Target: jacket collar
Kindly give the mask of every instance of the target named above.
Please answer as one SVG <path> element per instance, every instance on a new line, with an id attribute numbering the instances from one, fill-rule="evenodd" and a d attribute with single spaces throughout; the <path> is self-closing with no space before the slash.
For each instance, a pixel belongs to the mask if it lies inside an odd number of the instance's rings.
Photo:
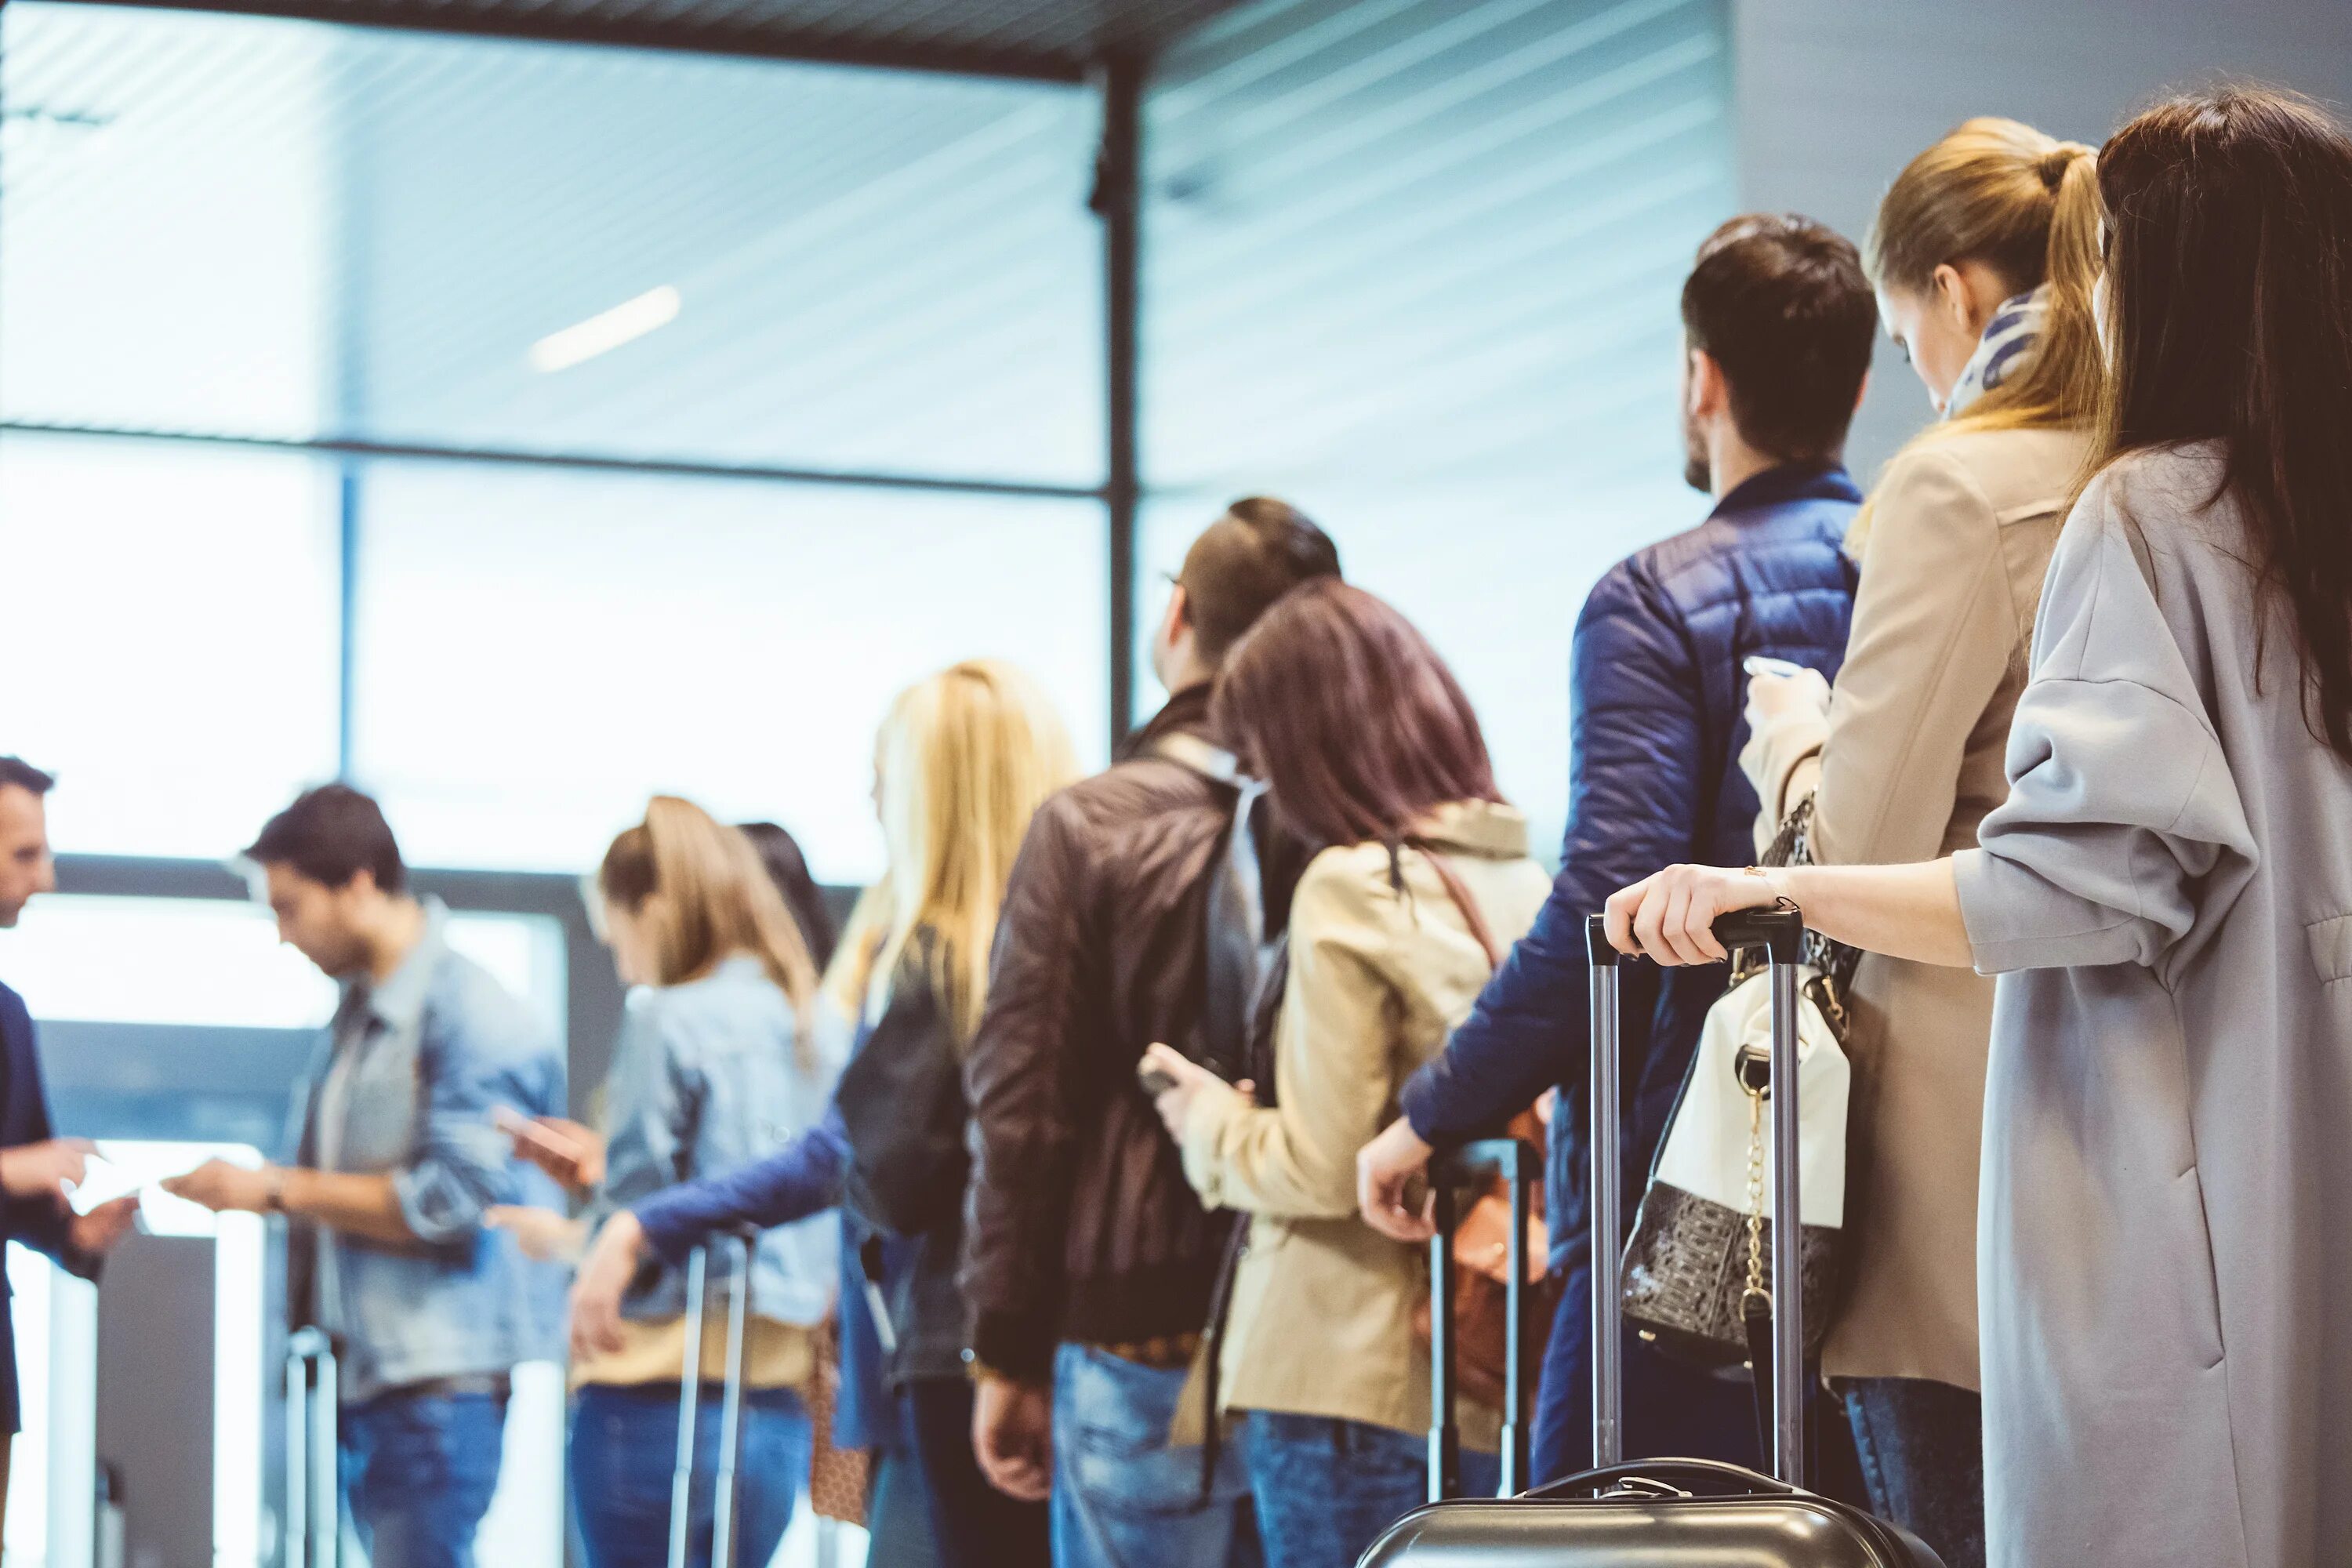
<path id="1" fill-rule="evenodd" d="M 1212 685 L 1204 682 L 1171 695 L 1161 710 L 1139 729 L 1133 731 L 1115 748 L 1113 762 L 1124 762 L 1145 753 L 1160 737 L 1176 731 L 1192 733 L 1213 741 L 1217 740 L 1208 720 Z"/>
<path id="2" fill-rule="evenodd" d="M 1528 822 L 1523 813 L 1507 804 L 1465 799 L 1440 805 L 1417 823 L 1413 837 L 1437 849 L 1450 849 L 1490 858 L 1518 858 L 1528 854 Z"/>
<path id="3" fill-rule="evenodd" d="M 1864 497 L 1842 462 L 1782 463 L 1751 476 L 1721 499 L 1709 516 L 1722 516 L 1764 510 L 1802 500 L 1839 500 L 1859 505 Z"/>
<path id="4" fill-rule="evenodd" d="M 412 1028 L 421 1017 L 433 978 L 448 949 L 446 936 L 448 911 L 440 900 L 428 898 L 422 900 L 425 921 L 418 941 L 388 979 L 372 985 L 364 980 L 350 983 L 354 1004 L 393 1030 Z"/>

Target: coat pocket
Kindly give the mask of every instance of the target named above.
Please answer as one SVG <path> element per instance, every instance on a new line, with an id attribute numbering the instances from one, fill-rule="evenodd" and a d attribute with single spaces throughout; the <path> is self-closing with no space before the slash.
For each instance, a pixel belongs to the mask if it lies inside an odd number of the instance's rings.
<path id="1" fill-rule="evenodd" d="M 2305 928 L 2311 959 L 2315 973 L 2323 984 L 2352 978 L 2352 912 L 2307 923 Z"/>

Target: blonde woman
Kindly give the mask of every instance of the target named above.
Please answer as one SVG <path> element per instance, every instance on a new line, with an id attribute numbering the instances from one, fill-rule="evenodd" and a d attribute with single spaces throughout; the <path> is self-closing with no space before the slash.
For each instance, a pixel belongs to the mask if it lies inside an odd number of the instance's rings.
<path id="1" fill-rule="evenodd" d="M 1757 676 L 1750 691 L 1751 742 L 1742 760 L 1760 798 L 1759 843 L 1810 794 L 1811 858 L 1820 864 L 1905 864 L 1976 843 L 1979 821 L 2007 795 L 2002 752 L 2028 667 L 2036 605 L 2074 485 L 2085 462 L 2103 374 L 2093 306 L 2101 209 L 2092 151 L 2004 119 L 1965 122 L 1908 164 L 1885 196 L 1864 255 L 1888 334 L 1906 353 L 1942 418 L 1893 458 L 1849 538 L 1862 566 L 1852 638 L 1833 690 L 1817 676 Z M 1921 1534 L 1953 1568 L 1980 1563 L 1985 1554 L 1975 1261 L 1979 1154 L 1994 983 L 1971 973 L 1872 953 L 1860 959 L 1849 997 L 1858 1081 L 1853 1290 L 1824 1348 L 1823 1369 L 1843 1394 L 1874 1508 Z"/>
<path id="2" fill-rule="evenodd" d="M 841 1204 L 850 1276 L 842 1293 L 844 1358 L 874 1354 L 889 1408 L 871 1410 L 853 1367 L 844 1380 L 842 1440 L 869 1446 L 893 1427 L 921 1494 L 942 1565 L 1045 1563 L 1045 1510 L 995 1491 L 982 1476 L 971 1448 L 971 1388 L 962 1357 L 965 1310 L 956 1285 L 966 1161 L 961 1056 L 984 1005 L 989 952 L 999 904 L 1029 819 L 1041 801 L 1077 775 L 1065 725 L 1035 683 L 1008 664 L 979 659 L 956 665 L 903 692 L 885 722 L 877 762 L 878 796 L 890 869 L 853 921 L 834 974 L 865 978 L 848 988 L 858 999 L 857 1041 L 824 1122 L 789 1149 L 727 1177 L 689 1182 L 616 1216 L 604 1229 L 574 1294 L 574 1345 L 593 1349 L 611 1336 L 617 1288 L 646 1256 L 677 1258 L 715 1229 L 733 1223 L 780 1224 Z"/>
<path id="3" fill-rule="evenodd" d="M 841 1063 L 841 1031 L 820 1028 L 815 964 L 752 841 L 681 798 L 655 796 L 642 820 L 612 841 L 594 881 L 594 896 L 621 979 L 633 988 L 606 1089 L 602 1134 L 553 1121 L 516 1129 L 517 1149 L 564 1181 L 595 1188 L 594 1210 L 642 1200 L 687 1179 L 735 1168 L 774 1152 L 821 1118 Z M 572 1494 L 590 1568 L 650 1568 L 666 1561 L 669 1536 L 670 1470 L 677 1447 L 677 1385 L 685 1342 L 683 1270 L 667 1267 L 630 1283 L 603 1342 L 573 1361 L 575 1399 L 570 1448 Z M 780 1542 L 808 1467 L 812 1433 L 799 1391 L 813 1379 L 818 1335 L 836 1287 L 835 1223 L 821 1215 L 768 1234 L 753 1254 L 739 1506 L 744 1560 L 763 1563 Z M 691 1500 L 690 1560 L 708 1564 L 712 1548 L 712 1492 L 719 1438 L 716 1398 L 704 1401 L 696 1436 L 702 1487 Z M 545 1251 L 566 1222 L 552 1215 L 506 1213 L 499 1217 Z M 705 1380 L 719 1377 L 723 1347 L 714 1335 L 702 1345 Z M 713 1282 L 721 1300 L 734 1282 Z"/>

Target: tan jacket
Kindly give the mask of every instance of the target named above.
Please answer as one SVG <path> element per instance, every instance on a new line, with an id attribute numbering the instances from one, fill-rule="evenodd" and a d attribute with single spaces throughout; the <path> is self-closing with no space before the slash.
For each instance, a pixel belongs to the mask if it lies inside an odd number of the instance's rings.
<path id="1" fill-rule="evenodd" d="M 1370 844 L 1323 850 L 1304 871 L 1291 908 L 1289 973 L 1275 1035 L 1276 1106 L 1261 1109 L 1222 1089 L 1195 1098 L 1181 1140 L 1186 1173 L 1206 1204 L 1252 1214 L 1247 1250 L 1236 1272 L 1221 1363 L 1220 1410 L 1263 1410 L 1349 1419 L 1411 1432 L 1425 1428 L 1430 1410 L 1427 1352 L 1414 1336 L 1414 1311 L 1428 1297 L 1425 1250 L 1381 1237 L 1357 1215 L 1356 1153 L 1397 1115 L 1397 1094 L 1409 1075 L 1437 1053 L 1489 979 L 1489 963 L 1426 858 L 1410 847 L 1398 856 L 1402 891 L 1392 885 L 1390 852 Z M 1495 940 L 1506 948 L 1528 929 L 1549 890 L 1549 877 L 1528 856 L 1525 817 L 1509 806 L 1467 801 L 1443 808 L 1423 827 L 1476 900 Z M 1465 1404 L 1465 1436 L 1481 1436 Z"/>
<path id="2" fill-rule="evenodd" d="M 1856 525 L 1865 542 L 1851 639 L 1827 717 L 1800 712 L 1760 728 L 1741 760 L 1764 805 L 1757 830 L 1761 843 L 1785 807 L 1816 788 L 1812 848 L 1822 864 L 1896 864 L 1927 860 L 1975 844 L 1979 820 L 2008 795 L 2003 759 L 2011 714 L 2024 684 L 2036 605 L 2087 437 L 2061 430 L 1968 432 L 1918 443 L 1892 460 Z M 1980 1134 L 1993 983 L 1969 971 L 1864 955 L 1853 981 L 1851 1050 L 1855 1063 L 1850 1213 L 1855 1269 L 1848 1302 L 1823 1351 L 1829 1376 L 1924 1378 L 1975 1390 L 1979 1385 L 1975 1234 Z"/>

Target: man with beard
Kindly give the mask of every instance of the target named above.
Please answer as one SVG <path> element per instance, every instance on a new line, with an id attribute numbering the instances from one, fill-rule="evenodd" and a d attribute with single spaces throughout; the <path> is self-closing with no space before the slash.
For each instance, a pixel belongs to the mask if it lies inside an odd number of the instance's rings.
<path id="1" fill-rule="evenodd" d="M 1843 656 L 1857 573 L 1841 545 L 1862 498 L 1840 458 L 1866 374 L 1875 323 L 1874 298 L 1852 243 L 1801 217 L 1752 215 L 1728 221 L 1703 244 L 1681 300 L 1685 342 L 1680 395 L 1691 485 L 1717 500 L 1706 522 L 1621 561 L 1593 588 L 1577 625 L 1572 651 L 1570 797 L 1560 871 L 1549 902 L 1438 1058 L 1407 1083 L 1400 1118 L 1359 1156 L 1360 1199 L 1368 1222 L 1402 1240 L 1425 1238 L 1427 1223 L 1404 1203 L 1408 1178 L 1424 1168 L 1433 1151 L 1490 1132 L 1556 1084 L 1546 1187 L 1554 1271 L 1564 1282 L 1538 1394 L 1532 1468 L 1538 1483 L 1588 1468 L 1591 1453 L 1588 1163 L 1589 979 L 1583 921 L 1613 891 L 1677 861 L 1739 865 L 1752 858 L 1757 799 L 1737 760 L 1746 742 L 1743 661 L 1763 655 L 1834 676 Z M 1726 986 L 1725 965 L 1622 970 L 1623 1191 L 1639 1194 L 1710 1005 Z M 1624 1370 L 1626 1452 L 1759 1462 L 1748 1385 L 1673 1363 L 1629 1334 Z"/>

